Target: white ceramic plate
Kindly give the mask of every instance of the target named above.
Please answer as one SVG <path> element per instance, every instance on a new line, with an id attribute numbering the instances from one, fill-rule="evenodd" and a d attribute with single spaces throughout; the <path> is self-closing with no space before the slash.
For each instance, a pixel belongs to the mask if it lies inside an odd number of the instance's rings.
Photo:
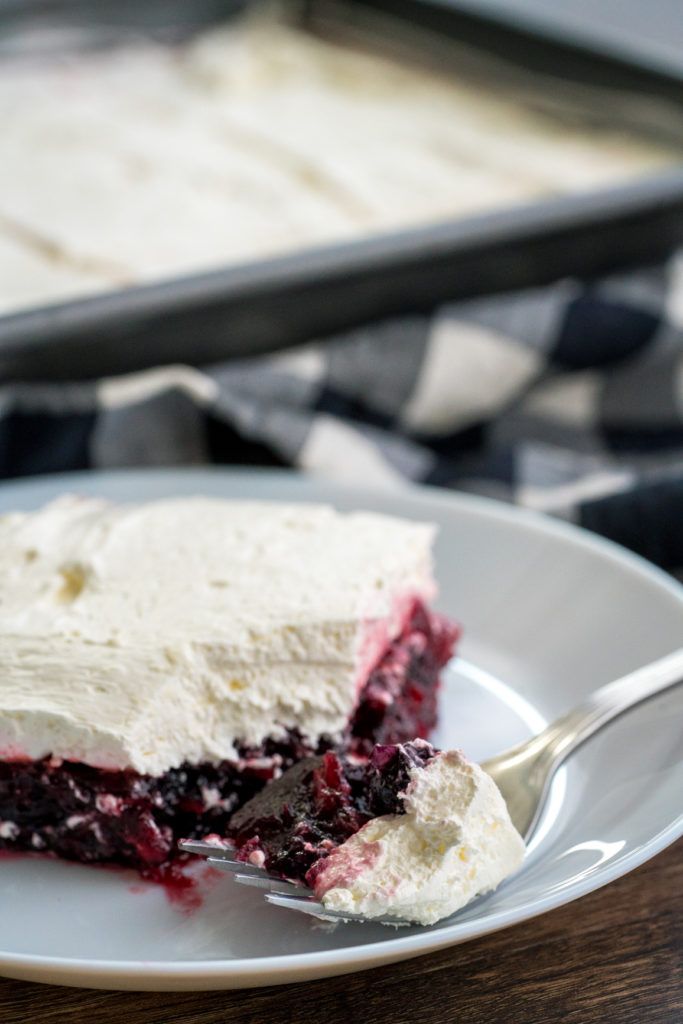
<path id="1" fill-rule="evenodd" d="M 678 689 L 633 711 L 577 752 L 556 781 L 550 804 L 522 870 L 496 892 L 435 927 L 395 930 L 376 925 L 342 925 L 332 929 L 296 913 L 267 906 L 257 890 L 237 886 L 224 876 L 200 882 L 205 903 L 194 911 L 172 904 L 158 887 L 142 883 L 131 873 L 25 858 L 0 860 L 0 973 L 23 979 L 97 987 L 144 989 L 198 989 L 244 987 L 298 981 L 349 972 L 436 950 L 531 918 L 607 884 L 650 858 L 683 833 L 683 693 Z M 293 474 L 193 470 L 74 475 L 8 484 L 0 488 L 0 511 L 34 507 L 68 489 L 127 501 L 190 493 L 296 501 L 330 501 L 342 508 L 363 507 L 439 522 L 437 570 L 441 588 L 440 606 L 465 623 L 462 659 L 448 670 L 437 741 L 481 759 L 525 737 L 603 683 L 681 645 L 683 638 L 683 588 L 636 557 L 578 530 L 489 501 L 414 489 L 382 494 L 301 479 Z"/>

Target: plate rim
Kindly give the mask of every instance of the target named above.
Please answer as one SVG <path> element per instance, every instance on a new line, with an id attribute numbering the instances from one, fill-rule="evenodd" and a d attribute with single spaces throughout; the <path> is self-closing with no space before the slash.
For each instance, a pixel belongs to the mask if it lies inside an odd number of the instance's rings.
<path id="1" fill-rule="evenodd" d="M 644 864 L 683 836 L 683 812 L 648 841 L 618 861 L 604 865 L 601 870 L 537 901 L 523 912 L 514 907 L 481 918 L 369 943 L 336 949 L 273 956 L 200 960 L 123 960 L 89 959 L 0 951 L 0 972 L 8 977 L 93 988 L 117 987 L 140 990 L 162 984 L 166 990 L 240 988 L 297 982 L 351 972 L 434 952 L 529 920 L 588 895 Z M 454 505 L 481 512 L 488 519 L 515 523 L 588 549 L 598 557 L 623 566 L 645 582 L 653 583 L 680 604 L 683 617 L 683 584 L 641 556 L 608 539 L 594 534 L 575 524 L 488 497 L 402 482 L 390 488 L 353 485 L 284 468 L 197 466 L 161 468 L 132 468 L 52 474 L 0 481 L 0 496 L 11 490 L 20 499 L 22 490 L 44 489 L 47 493 L 62 484 L 67 488 L 104 479 L 157 480 L 197 477 L 252 478 L 293 481 L 329 489 L 332 503 L 335 492 L 349 497 L 372 494 L 383 499 L 406 499 L 447 508 Z"/>

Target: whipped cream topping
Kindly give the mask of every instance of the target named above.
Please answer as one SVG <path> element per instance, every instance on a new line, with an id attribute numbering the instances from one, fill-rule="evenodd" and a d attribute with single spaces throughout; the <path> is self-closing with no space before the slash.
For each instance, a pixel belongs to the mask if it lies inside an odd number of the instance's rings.
<path id="1" fill-rule="evenodd" d="M 182 763 L 236 757 L 236 740 L 253 745 L 293 727 L 312 739 L 341 733 L 354 707 L 361 678 L 379 652 L 377 636 L 389 638 L 399 633 L 405 595 L 432 597 L 431 549 L 434 527 L 370 513 L 341 514 L 328 507 L 189 498 L 118 507 L 98 500 L 65 497 L 34 513 L 17 513 L 0 517 L 0 758 L 51 756 L 104 767 L 158 774 Z"/>
<path id="2" fill-rule="evenodd" d="M 429 925 L 455 912 L 476 896 L 491 890 L 521 865 L 526 847 L 512 824 L 504 801 L 492 778 L 458 751 L 438 753 L 425 767 L 416 766 L 410 770 L 411 781 L 404 797 L 406 814 L 381 816 L 370 821 L 329 856 L 316 879 L 315 893 L 327 909 L 361 914 L 369 918 L 383 916 Z"/>

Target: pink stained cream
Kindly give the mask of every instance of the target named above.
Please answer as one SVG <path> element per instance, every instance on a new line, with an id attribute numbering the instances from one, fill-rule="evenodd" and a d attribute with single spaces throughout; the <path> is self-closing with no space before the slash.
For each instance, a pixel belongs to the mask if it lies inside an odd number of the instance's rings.
<path id="1" fill-rule="evenodd" d="M 368 619 L 363 623 L 358 651 L 355 681 L 356 697 L 360 694 L 370 675 L 388 651 L 393 641 L 404 632 L 411 619 L 416 603 L 422 603 L 427 607 L 436 595 L 436 583 L 421 591 L 414 590 L 395 597 L 389 616 L 381 619 Z"/>
<path id="2" fill-rule="evenodd" d="M 345 844 L 337 848 L 325 859 L 317 862 L 307 875 L 307 881 L 313 885 L 315 896 L 320 900 L 329 891 L 338 887 L 347 887 L 366 871 L 375 865 L 381 854 L 381 843 L 371 842 L 363 845 L 360 849 L 349 847 Z M 362 828 L 358 834 L 362 833 Z"/>
<path id="3" fill-rule="evenodd" d="M 32 762 L 33 758 L 29 757 L 24 751 L 17 747 L 12 745 L 8 745 L 0 749 L 0 761 L 19 764 Z"/>

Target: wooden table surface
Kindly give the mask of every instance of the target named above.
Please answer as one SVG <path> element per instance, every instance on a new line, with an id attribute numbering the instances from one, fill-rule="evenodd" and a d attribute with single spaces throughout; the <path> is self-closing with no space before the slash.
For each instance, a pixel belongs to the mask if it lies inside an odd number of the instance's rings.
<path id="1" fill-rule="evenodd" d="M 190 993 L 120 993 L 41 986 L 0 979 L 0 1024 L 233 1024 L 389 1024 L 592 1024 L 597 1021 L 625 1024 L 683 1024 L 683 840 L 630 875 L 577 902 L 532 921 L 450 950 L 367 972 L 305 984 L 230 992 Z"/>

